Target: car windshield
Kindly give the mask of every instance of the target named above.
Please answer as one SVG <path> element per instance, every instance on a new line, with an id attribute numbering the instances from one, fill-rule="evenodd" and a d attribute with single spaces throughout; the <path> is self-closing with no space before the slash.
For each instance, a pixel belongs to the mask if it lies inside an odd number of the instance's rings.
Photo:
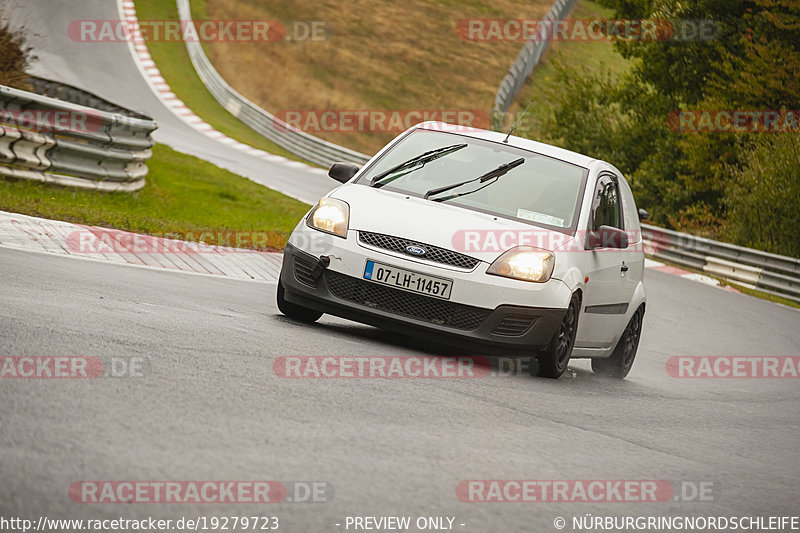
<path id="1" fill-rule="evenodd" d="M 449 133 L 424 130 L 416 130 L 397 143 L 358 179 L 357 183 L 369 185 L 374 177 L 408 160 L 435 149 L 463 143 L 467 146 L 420 166 L 415 167 L 382 186 L 383 189 L 424 197 L 428 192 L 430 201 L 438 201 L 508 218 L 564 230 L 574 229 L 579 209 L 579 203 L 585 183 L 586 169 L 563 161 L 504 144 Z M 438 194 L 430 194 L 434 190 L 458 184 L 481 176 L 509 163 L 517 164 L 501 175 L 485 180 L 472 181 Z"/>

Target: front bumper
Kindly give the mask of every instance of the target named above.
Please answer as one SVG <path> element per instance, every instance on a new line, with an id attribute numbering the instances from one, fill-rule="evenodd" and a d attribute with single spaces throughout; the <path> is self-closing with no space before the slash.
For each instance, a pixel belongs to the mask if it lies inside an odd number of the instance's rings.
<path id="1" fill-rule="evenodd" d="M 442 343 L 490 353 L 527 353 L 547 346 L 557 330 L 566 309 L 505 304 L 490 308 L 438 299 L 374 283 L 331 268 L 314 270 L 320 259 L 288 243 L 285 250 L 280 280 L 284 288 L 286 300 L 311 309 L 405 334 L 409 334 Z"/>

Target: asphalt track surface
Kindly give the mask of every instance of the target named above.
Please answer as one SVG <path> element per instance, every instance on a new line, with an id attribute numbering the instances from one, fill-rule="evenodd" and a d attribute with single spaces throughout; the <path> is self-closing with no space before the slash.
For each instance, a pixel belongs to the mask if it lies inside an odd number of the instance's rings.
<path id="1" fill-rule="evenodd" d="M 797 512 L 799 382 L 795 379 L 675 379 L 665 373 L 666 359 L 673 355 L 793 355 L 799 343 L 798 311 L 657 272 L 647 272 L 649 300 L 638 361 L 625 381 L 601 379 L 579 361 L 559 381 L 508 375 L 469 379 L 286 379 L 274 375 L 275 357 L 299 355 L 456 355 L 448 351 L 327 316 L 311 327 L 281 317 L 274 305 L 274 285 L 164 272 L 0 248 L 0 328 L 3 355 L 85 355 L 146 358 L 151 369 L 144 377 L 88 380 L 2 380 L 0 386 L 2 434 L 0 441 L 0 499 L 3 515 L 90 518 L 235 514 L 252 513 L 252 505 L 82 504 L 69 500 L 68 486 L 78 480 L 314 480 L 331 482 L 335 496 L 329 503 L 260 505 L 258 512 L 277 513 L 286 531 L 336 531 L 347 515 L 455 515 L 462 531 L 552 531 L 555 516 L 592 515 L 771 515 Z M 648 479 L 713 481 L 716 501 L 712 503 L 464 503 L 456 498 L 456 485 L 466 479 Z"/>
<path id="2" fill-rule="evenodd" d="M 310 327 L 281 317 L 274 304 L 275 285 L 158 271 L 0 248 L 0 356 L 78 355 L 145 358 L 150 368 L 144 377 L 88 380 L 0 380 L 0 516 L 83 518 L 278 515 L 282 531 L 343 531 L 346 515 L 455 516 L 455 531 L 554 531 L 553 518 L 578 516 L 724 516 L 797 514 L 800 380 L 794 379 L 676 379 L 665 372 L 667 358 L 680 355 L 800 356 L 799 311 L 658 272 L 646 271 L 648 306 L 639 353 L 631 375 L 625 381 L 605 380 L 591 373 L 586 362 L 576 362 L 559 381 L 507 375 L 470 379 L 283 379 L 273 373 L 273 361 L 280 356 L 464 355 L 368 327 L 326 316 Z M 160 123 L 159 140 L 185 144 L 185 151 L 220 160 L 308 192 L 327 186 L 321 178 L 253 159 L 211 141 L 171 116 L 139 78 L 126 47 L 74 48 L 63 30 L 69 19 L 118 19 L 114 2 L 25 2 L 16 15 L 40 31 L 36 45 L 44 74 L 84 87 L 118 102 L 149 110 Z M 80 504 L 69 499 L 68 486 L 79 480 L 241 480 L 326 481 L 334 488 L 329 503 L 256 505 L 144 504 Z M 647 479 L 713 482 L 714 502 L 608 503 L 466 503 L 455 496 L 458 482 L 471 479 Z"/>

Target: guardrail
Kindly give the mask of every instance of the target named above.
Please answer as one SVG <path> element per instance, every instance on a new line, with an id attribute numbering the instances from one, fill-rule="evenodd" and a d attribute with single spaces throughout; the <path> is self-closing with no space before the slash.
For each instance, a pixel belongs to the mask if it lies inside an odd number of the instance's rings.
<path id="1" fill-rule="evenodd" d="M 149 115 L 126 108 L 104 99 L 90 92 L 68 84 L 51 80 L 45 78 L 34 76 L 29 76 L 27 82 L 33 87 L 33 92 L 39 95 L 47 96 L 68 102 L 115 114 L 138 118 L 145 120 L 153 120 Z"/>
<path id="2" fill-rule="evenodd" d="M 526 41 L 518 55 L 501 82 L 495 98 L 493 113 L 495 117 L 501 116 L 506 113 L 514 98 L 541 59 L 552 38 L 553 21 L 562 19 L 568 15 L 576 4 L 578 0 L 557 0 L 537 27 L 542 29 L 535 36 Z"/>
<path id="3" fill-rule="evenodd" d="M 327 168 L 335 162 L 351 162 L 361 166 L 369 160 L 371 156 L 323 140 L 296 129 L 252 102 L 233 89 L 219 74 L 208 59 L 199 40 L 186 40 L 185 44 L 192 63 L 201 80 L 217 101 L 233 115 L 257 132 L 290 152 L 307 160 Z M 179 18 L 197 34 L 192 21 L 189 0 L 177 0 Z"/>
<path id="4" fill-rule="evenodd" d="M 0 85 L 0 175 L 10 178 L 55 183 L 67 186 L 108 191 L 133 191 L 144 186 L 147 172 L 146 161 L 152 154 L 153 141 L 150 135 L 157 127 L 152 118 L 117 107 L 119 112 L 110 112 L 51 97 Z M 58 83 L 40 79 L 32 80 L 34 86 L 48 83 L 54 88 Z M 70 90 L 81 91 L 68 86 L 62 86 L 65 94 Z M 81 90 L 83 97 L 91 94 Z"/>
<path id="5" fill-rule="evenodd" d="M 642 223 L 642 230 L 647 252 L 652 257 L 704 272 L 711 276 L 800 302 L 800 259 L 793 258 L 712 240 L 649 225 Z"/>

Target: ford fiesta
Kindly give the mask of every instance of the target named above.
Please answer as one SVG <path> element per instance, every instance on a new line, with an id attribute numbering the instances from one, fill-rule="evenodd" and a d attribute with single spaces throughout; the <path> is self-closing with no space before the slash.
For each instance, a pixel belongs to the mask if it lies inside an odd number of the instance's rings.
<path id="1" fill-rule="evenodd" d="M 361 169 L 348 163 L 335 163 L 328 174 L 343 184 L 317 203 L 295 228 L 286 247 L 276 296 L 280 312 L 298 321 L 313 322 L 325 313 L 392 330 L 489 353 L 536 353 L 540 375 L 557 379 L 566 369 L 570 358 L 591 358 L 593 372 L 621 378 L 629 373 L 637 351 L 645 307 L 643 279 L 644 261 L 639 221 L 647 212 L 637 211 L 629 184 L 615 167 L 605 162 L 530 140 L 482 130 L 460 130 L 456 126 L 428 122 L 409 129 L 385 147 Z"/>

